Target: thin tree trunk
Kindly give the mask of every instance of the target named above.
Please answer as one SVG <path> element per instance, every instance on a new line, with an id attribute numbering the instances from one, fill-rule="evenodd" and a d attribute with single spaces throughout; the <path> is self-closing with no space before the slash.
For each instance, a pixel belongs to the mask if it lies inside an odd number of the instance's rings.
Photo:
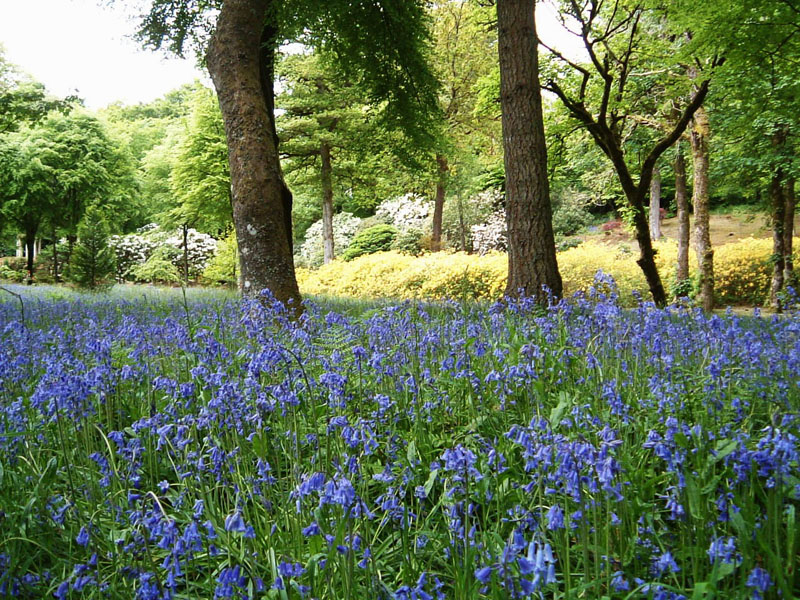
<path id="1" fill-rule="evenodd" d="M 694 242 L 698 260 L 700 279 L 700 300 L 704 310 L 711 311 L 714 306 L 714 289 L 713 250 L 710 239 L 709 204 L 709 146 L 710 126 L 707 112 L 701 106 L 694 115 L 694 124 L 691 134 L 694 173 L 693 190 L 693 201 L 695 220 Z"/>
<path id="2" fill-rule="evenodd" d="M 471 253 L 472 249 L 467 247 L 466 225 L 464 217 L 463 202 L 462 198 L 460 194 L 458 194 L 457 199 L 458 212 L 459 220 L 460 242 L 461 246 L 461 251 Z"/>
<path id="3" fill-rule="evenodd" d="M 780 294 L 784 285 L 785 252 L 784 247 L 784 239 L 786 212 L 786 200 L 784 192 L 784 170 L 779 164 L 773 171 L 770 186 L 770 193 L 771 215 L 773 235 L 773 270 L 770 291 L 770 306 L 780 313 L 781 307 Z M 776 156 L 782 151 L 786 140 L 786 129 L 777 126 L 772 136 L 773 150 Z"/>
<path id="4" fill-rule="evenodd" d="M 689 277 L 689 250 L 690 232 L 689 209 L 687 190 L 687 179 L 685 162 L 680 141 L 676 145 L 676 156 L 674 165 L 675 179 L 675 196 L 678 224 L 678 250 L 676 280 L 678 289 L 682 290 Z"/>
<path id="5" fill-rule="evenodd" d="M 323 198 L 322 207 L 322 223 L 324 262 L 326 264 L 332 261 L 335 255 L 333 227 L 333 195 L 332 180 L 331 149 L 328 142 L 322 142 L 320 150 L 322 166 L 321 174 Z"/>
<path id="6" fill-rule="evenodd" d="M 77 235 L 73 234 L 67 234 L 67 251 L 66 264 L 69 264 L 71 261 L 72 255 L 76 241 L 77 241 Z"/>
<path id="7" fill-rule="evenodd" d="M 25 241 L 27 260 L 27 269 L 29 277 L 27 282 L 29 285 L 33 283 L 34 273 L 34 269 L 35 249 L 37 228 L 30 228 L 25 231 Z"/>
<path id="8" fill-rule="evenodd" d="M 230 169 L 233 192 L 233 218 L 239 244 L 242 291 L 245 295 L 256 296 L 264 289 L 270 290 L 276 299 L 286 304 L 292 303 L 295 310 L 300 310 L 300 296 L 293 262 L 291 232 L 291 197 L 283 179 L 276 141 L 271 73 L 274 54 L 274 34 L 270 35 L 264 19 L 274 19 L 274 0 L 227 0 L 221 7 L 215 31 L 211 38 L 207 55 L 207 64 L 218 95 L 228 143 Z M 268 37 L 266 47 L 262 43 L 264 34 Z"/>
<path id="9" fill-rule="evenodd" d="M 189 282 L 189 269 L 188 246 L 188 224 L 184 223 L 182 227 L 183 235 L 183 253 L 184 281 L 187 286 Z"/>
<path id="10" fill-rule="evenodd" d="M 433 227 L 432 226 L 431 249 L 434 253 L 441 250 L 443 211 L 446 194 L 446 182 L 447 174 L 449 169 L 447 157 L 438 153 L 436 156 L 437 170 L 437 177 L 436 190 L 434 202 Z"/>
<path id="11" fill-rule="evenodd" d="M 550 200 L 538 63 L 538 39 L 535 26 L 535 0 L 498 0 L 497 7 L 502 123 L 506 180 L 506 216 L 509 265 L 506 292 L 507 296 L 535 295 L 540 302 L 548 301 L 541 288 L 547 287 L 554 296 L 560 297 L 562 293 L 562 280 L 558 270 L 552 222 L 552 209 Z"/>
<path id="12" fill-rule="evenodd" d="M 57 248 L 58 242 L 57 235 L 55 227 L 53 229 L 53 274 L 54 280 L 57 284 L 60 280 L 59 275 L 59 270 L 58 253 Z"/>
<path id="13" fill-rule="evenodd" d="M 649 221 L 651 240 L 659 240 L 661 236 L 661 182 L 660 169 L 657 164 L 654 168 L 650 185 Z"/>
<path id="14" fill-rule="evenodd" d="M 785 207 L 783 241 L 784 263 L 784 286 L 790 286 L 795 287 L 796 283 L 794 274 L 793 253 L 793 245 L 794 225 L 796 201 L 795 190 L 795 181 L 793 177 L 789 177 L 786 182 L 784 191 Z"/>

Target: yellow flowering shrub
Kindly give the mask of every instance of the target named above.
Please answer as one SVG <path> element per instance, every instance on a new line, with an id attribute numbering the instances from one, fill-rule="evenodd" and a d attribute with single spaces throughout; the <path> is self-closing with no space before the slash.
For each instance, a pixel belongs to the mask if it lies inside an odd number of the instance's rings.
<path id="1" fill-rule="evenodd" d="M 507 276 L 507 258 L 505 254 L 493 253 L 482 256 L 442 252 L 416 257 L 395 252 L 381 252 L 360 257 L 348 262 L 337 260 L 316 270 L 298 269 L 298 278 L 301 291 L 308 294 L 371 298 L 424 299 L 456 298 L 497 299 L 502 298 Z M 617 284 L 621 301 L 627 305 L 635 302 L 633 292 L 637 291 L 645 298 L 649 297 L 646 281 L 637 263 L 638 251 L 636 244 L 613 246 L 591 241 L 557 254 L 566 296 L 590 288 L 599 269 L 612 276 Z M 750 238 L 715 248 L 715 274 L 717 295 L 719 304 L 763 304 L 769 287 L 771 240 Z M 667 288 L 674 277 L 678 245 L 671 240 L 655 243 L 657 267 Z M 695 253 L 690 251 L 690 270 L 696 274 Z"/>
<path id="2" fill-rule="evenodd" d="M 772 239 L 758 239 L 750 237 L 731 244 L 716 247 L 714 257 L 715 293 L 717 301 L 720 305 L 734 304 L 763 305 L 768 300 L 772 271 Z M 793 248 L 797 250 L 800 238 L 793 238 Z"/>

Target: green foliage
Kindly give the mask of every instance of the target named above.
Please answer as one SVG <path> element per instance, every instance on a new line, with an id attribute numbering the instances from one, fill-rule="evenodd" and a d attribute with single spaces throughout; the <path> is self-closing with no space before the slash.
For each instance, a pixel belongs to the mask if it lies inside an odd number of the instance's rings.
<path id="1" fill-rule="evenodd" d="M 181 282 L 181 275 L 178 269 L 174 264 L 181 254 L 178 249 L 167 245 L 163 245 L 156 249 L 144 263 L 136 265 L 129 272 L 135 281 L 145 283 L 152 283 L 175 284 Z"/>
<path id="2" fill-rule="evenodd" d="M 73 251 L 68 270 L 68 277 L 80 287 L 89 290 L 96 290 L 107 286 L 113 281 L 112 277 L 115 267 L 113 252 L 108 244 L 110 230 L 101 210 L 95 206 L 90 206 L 87 210 L 84 218 L 78 229 L 78 242 Z"/>
<path id="3" fill-rule="evenodd" d="M 231 186 L 226 138 L 218 102 L 213 91 L 200 86 L 191 97 L 191 110 L 187 127 L 179 145 L 170 174 L 169 186 L 174 205 L 162 221 L 178 225 L 186 224 L 201 231 L 215 234 L 228 228 L 232 221 L 231 204 Z"/>
<path id="4" fill-rule="evenodd" d="M 343 260 L 348 261 L 360 256 L 388 250 L 391 248 L 392 244 L 398 233 L 396 228 L 387 224 L 379 224 L 363 230 L 356 234 L 351 243 L 342 255 Z"/>
<path id="5" fill-rule="evenodd" d="M 555 235 L 567 236 L 577 233 L 592 222 L 592 216 L 588 210 L 589 198 L 568 189 L 557 195 L 554 194 L 553 225 Z"/>
<path id="6" fill-rule="evenodd" d="M 216 285 L 223 285 L 233 287 L 237 285 L 237 274 L 239 270 L 238 259 L 238 249 L 235 231 L 233 229 L 226 237 L 218 242 L 217 248 L 215 253 L 208 263 L 202 274 L 202 279 Z"/>
<path id="7" fill-rule="evenodd" d="M 419 256 L 429 249 L 429 239 L 421 229 L 411 228 L 398 234 L 391 246 L 391 249 L 404 254 L 408 254 L 414 256 Z"/>

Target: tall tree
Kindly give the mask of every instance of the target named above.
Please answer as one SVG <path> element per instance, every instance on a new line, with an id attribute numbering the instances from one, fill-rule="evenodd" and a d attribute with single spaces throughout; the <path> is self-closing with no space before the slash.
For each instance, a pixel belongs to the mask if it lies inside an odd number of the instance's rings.
<path id="1" fill-rule="evenodd" d="M 653 240 L 658 240 L 661 236 L 661 179 L 660 170 L 657 163 L 654 168 L 650 186 L 650 190 L 649 217 L 650 233 Z"/>
<path id="2" fill-rule="evenodd" d="M 582 40 L 587 59 L 583 62 L 573 60 L 554 49 L 548 48 L 559 69 L 547 81 L 544 87 L 557 95 L 571 114 L 590 134 L 614 167 L 631 214 L 640 253 L 637 262 L 645 275 L 654 303 L 662 306 L 666 304 L 666 294 L 656 263 L 645 206 L 655 165 L 660 156 L 679 139 L 708 93 L 710 78 L 701 81 L 672 128 L 646 148 L 638 147 L 633 154 L 626 143 L 631 132 L 639 123 L 632 117 L 640 112 L 638 104 L 641 100 L 649 101 L 645 86 L 652 88 L 658 83 L 651 78 L 643 80 L 636 75 L 636 68 L 644 66 L 652 66 L 656 56 L 662 86 L 667 90 L 675 72 L 684 70 L 674 57 L 676 42 L 670 44 L 652 31 L 662 20 L 656 11 L 647 10 L 642 4 L 621 1 L 588 0 L 582 3 L 572 2 L 562 4 L 563 21 L 577 23 L 576 35 Z M 643 53 L 643 45 L 650 43 L 653 47 Z M 674 92 L 679 97 L 683 95 L 683 90 Z M 638 165 L 637 156 L 645 156 Z"/>
<path id="3" fill-rule="evenodd" d="M 701 106 L 695 113 L 690 137 L 693 161 L 693 200 L 695 223 L 694 241 L 700 273 L 699 282 L 701 303 L 704 309 L 708 311 L 713 310 L 714 300 L 714 282 L 713 259 L 714 251 L 711 244 L 710 233 L 710 196 L 709 183 L 710 129 L 709 118 L 705 108 Z"/>
<path id="4" fill-rule="evenodd" d="M 675 148 L 674 172 L 675 178 L 675 200 L 678 223 L 678 246 L 676 280 L 676 288 L 682 294 L 687 293 L 686 283 L 689 279 L 689 266 L 690 212 L 687 191 L 687 180 L 685 160 L 683 153 L 681 141 L 677 140 Z"/>
<path id="5" fill-rule="evenodd" d="M 301 170 L 313 170 L 313 175 L 309 178 L 317 187 L 322 209 L 324 263 L 332 261 L 335 255 L 333 231 L 335 165 L 337 156 L 358 145 L 358 137 L 367 135 L 368 106 L 364 95 L 352 85 L 339 79 L 331 67 L 330 58 L 318 53 L 287 55 L 279 64 L 278 70 L 284 90 L 276 99 L 277 106 L 283 113 L 277 119 L 278 132 L 281 143 L 281 153 L 287 174 Z"/>
<path id="6" fill-rule="evenodd" d="M 284 181 L 279 158 L 274 109 L 274 64 L 277 46 L 283 41 L 303 37 L 308 44 L 324 48 L 340 59 L 342 72 L 362 82 L 375 101 L 386 100 L 385 122 L 401 129 L 404 124 L 414 124 L 416 133 L 423 134 L 426 125 L 419 119 L 407 120 L 411 113 L 434 109 L 435 82 L 426 59 L 427 32 L 423 1 L 394 2 L 387 0 L 353 2 L 342 0 L 321 3 L 314 0 L 217 0 L 198 2 L 187 0 L 152 0 L 149 12 L 142 24 L 142 36 L 152 45 L 181 52 L 188 38 L 199 39 L 204 46 L 204 34 L 213 29 L 207 44 L 206 61 L 218 95 L 227 137 L 233 196 L 233 215 L 240 251 L 242 291 L 252 296 L 268 288 L 279 301 L 300 303 L 292 256 L 291 210 L 292 197 Z"/>
<path id="7" fill-rule="evenodd" d="M 442 117 L 437 133 L 437 145 L 430 157 L 435 185 L 431 249 L 438 252 L 442 247 L 442 229 L 444 206 L 453 174 L 465 171 L 472 157 L 479 155 L 483 161 L 497 162 L 499 154 L 499 143 L 495 143 L 501 136 L 497 121 L 480 114 L 476 110 L 482 79 L 491 76 L 497 69 L 497 60 L 493 56 L 498 37 L 495 28 L 489 26 L 493 16 L 490 7 L 484 7 L 472 2 L 443 1 L 434 3 L 432 11 L 434 45 L 432 59 L 441 84 L 439 99 Z"/>
<path id="8" fill-rule="evenodd" d="M 558 298 L 562 293 L 562 281 L 558 270 L 553 230 L 547 166 L 547 156 L 539 79 L 538 52 L 538 40 L 535 24 L 535 0 L 498 0 L 497 5 L 501 101 L 506 183 L 506 216 L 509 266 L 506 295 L 513 297 L 523 294 L 536 296 L 540 301 L 545 299 L 542 288 L 546 287 Z"/>
<path id="9" fill-rule="evenodd" d="M 169 173 L 169 186 L 172 198 L 170 209 L 165 216 L 169 223 L 196 228 L 212 234 L 220 234 L 229 229 L 232 221 L 232 209 L 231 188 L 225 132 L 218 102 L 213 90 L 200 86 L 194 92 L 189 103 L 191 108 L 178 143 L 174 164 Z"/>

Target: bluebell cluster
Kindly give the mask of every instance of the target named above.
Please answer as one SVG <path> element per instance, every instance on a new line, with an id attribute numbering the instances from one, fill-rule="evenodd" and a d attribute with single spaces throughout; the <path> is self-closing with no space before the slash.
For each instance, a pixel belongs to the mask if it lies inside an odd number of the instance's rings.
<path id="1" fill-rule="evenodd" d="M 299 319 L 268 298 L 248 302 L 222 296 L 64 299 L 28 297 L 24 321 L 16 303 L 0 303 L 0 598 L 354 598 L 425 600 L 452 598 L 708 598 L 790 598 L 800 595 L 800 529 L 796 515 L 800 506 L 800 316 L 712 315 L 686 307 L 624 309 L 611 297 L 595 293 L 542 308 L 529 300 L 490 305 L 452 303 L 349 307 L 310 303 Z"/>

